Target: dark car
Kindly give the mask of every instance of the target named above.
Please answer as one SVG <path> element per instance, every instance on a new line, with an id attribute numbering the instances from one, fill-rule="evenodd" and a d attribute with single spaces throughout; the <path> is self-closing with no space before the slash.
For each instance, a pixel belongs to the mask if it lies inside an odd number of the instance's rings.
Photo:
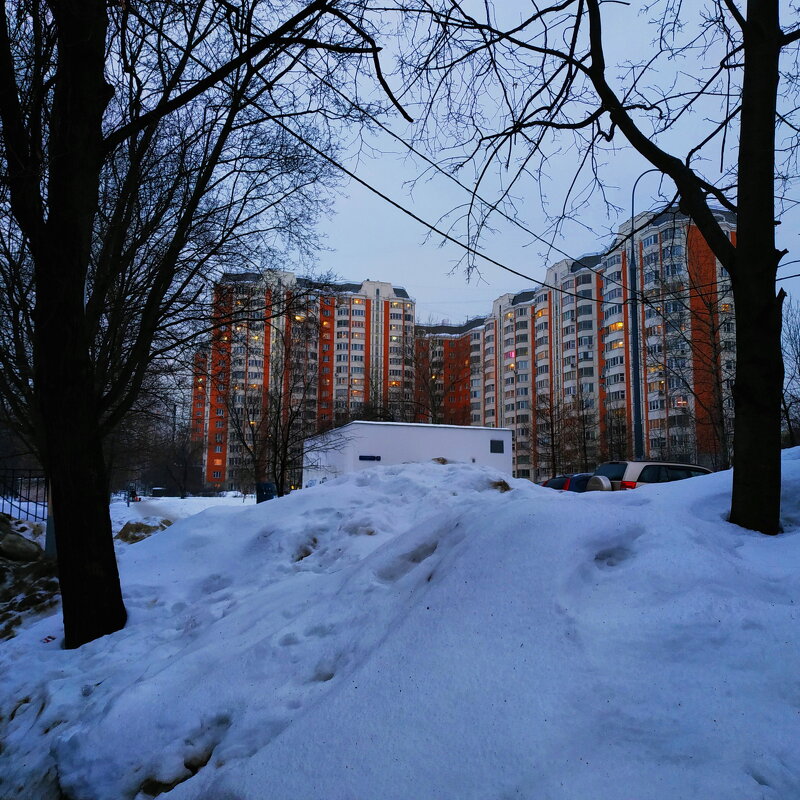
<path id="1" fill-rule="evenodd" d="M 579 493 L 586 491 L 588 482 L 593 473 L 576 473 L 574 474 L 556 476 L 546 481 L 542 485 L 548 488 Z"/>

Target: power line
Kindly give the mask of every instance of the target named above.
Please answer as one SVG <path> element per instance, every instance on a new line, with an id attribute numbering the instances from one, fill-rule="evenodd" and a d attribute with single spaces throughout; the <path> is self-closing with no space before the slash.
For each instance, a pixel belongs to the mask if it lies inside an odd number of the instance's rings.
<path id="1" fill-rule="evenodd" d="M 324 85 L 339 96 L 352 107 L 368 118 L 383 131 L 401 144 L 412 153 L 474 198 L 483 203 L 486 207 L 551 249 L 603 279 L 604 283 L 610 283 L 627 290 L 631 297 L 625 300 L 626 304 L 637 298 L 644 304 L 649 303 L 644 290 L 638 290 L 618 280 L 610 278 L 603 272 L 584 262 L 583 257 L 576 258 L 535 232 L 466 185 L 436 162 L 386 125 L 315 71 L 309 67 L 309 71 Z M 543 281 L 529 278 L 535 282 L 564 294 L 572 294 L 567 290 L 557 287 L 551 287 Z M 704 284 L 694 284 L 693 289 L 711 288 L 717 286 L 719 282 L 715 281 Z M 655 217 L 667 212 L 663 210 L 654 213 L 650 220 L 638 230 L 646 228 Z M 596 255 L 603 257 L 612 253 L 620 246 L 617 241 L 617 247 Z M 631 218 L 631 233 L 623 237 L 623 241 L 636 233 Z M 422 220 L 422 224 L 438 233 L 435 228 Z M 370 185 L 359 181 L 369 189 L 373 190 Z M 461 241 L 457 240 L 457 244 L 468 248 Z M 800 262 L 799 260 L 790 262 L 782 266 Z M 337 162 L 331 162 L 342 168 Z M 498 264 L 503 269 L 509 269 Z"/>
<path id="2" fill-rule="evenodd" d="M 560 293 L 582 299 L 588 299 L 577 293 L 557 287 L 532 277 L 510 267 L 452 236 L 421 217 L 364 180 L 303 137 L 280 120 L 273 118 L 273 122 L 328 162 L 335 166 L 349 177 L 406 215 L 446 240 L 474 255 L 508 272 L 531 282 Z"/>
<path id="3" fill-rule="evenodd" d="M 510 267 L 452 236 L 413 212 L 361 178 L 352 171 L 337 161 L 279 120 L 273 119 L 276 124 L 321 157 L 330 163 L 359 184 L 417 222 L 450 242 L 472 254 L 510 273 L 530 281 L 536 286 L 552 290 L 565 296 L 569 296 L 582 300 L 610 304 L 614 301 L 606 301 L 601 298 L 588 298 L 576 292 L 541 281 Z M 698 295 L 697 289 L 719 286 L 718 281 L 693 285 L 688 292 L 683 292 L 673 299 L 685 300 Z M 653 302 L 653 296 L 647 295 L 642 291 L 632 290 L 621 283 L 616 284 L 623 288 L 628 288 L 630 295 L 637 295 L 640 302 L 645 306 L 661 311 Z M 622 305 L 631 303 L 633 298 L 629 297 L 617 304 Z M 587 264 L 587 268 L 605 280 L 605 276 L 601 273 L 593 270 Z M 784 276 L 781 281 L 795 276 Z M 660 295 L 661 299 L 670 295 Z"/>

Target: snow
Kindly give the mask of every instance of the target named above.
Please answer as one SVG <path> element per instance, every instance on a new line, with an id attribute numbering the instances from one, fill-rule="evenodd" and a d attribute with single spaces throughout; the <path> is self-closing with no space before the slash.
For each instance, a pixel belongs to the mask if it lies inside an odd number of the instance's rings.
<path id="1" fill-rule="evenodd" d="M 730 473 L 616 493 L 563 494 L 472 465 L 434 463 L 373 468 L 256 506 L 228 499 L 189 516 L 166 507 L 183 502 L 161 497 L 132 514 L 180 520 L 146 540 L 117 548 L 130 623 L 125 629 L 72 652 L 60 649 L 58 616 L 30 620 L 0 651 L 0 798 L 57 798 L 142 800 L 166 792 L 171 800 L 410 800 L 510 800 L 681 800 L 788 800 L 800 797 L 800 448 L 784 453 L 783 536 L 767 538 L 725 523 Z"/>
<path id="2" fill-rule="evenodd" d="M 244 496 L 228 493 L 224 497 L 142 497 L 140 501 L 129 503 L 125 500 L 115 500 L 110 505 L 112 532 L 115 536 L 127 522 L 141 522 L 145 524 L 158 526 L 164 519 L 174 522 L 196 514 L 208 508 L 221 506 L 239 509 L 245 504 L 253 505 L 255 501 L 254 495 Z"/>

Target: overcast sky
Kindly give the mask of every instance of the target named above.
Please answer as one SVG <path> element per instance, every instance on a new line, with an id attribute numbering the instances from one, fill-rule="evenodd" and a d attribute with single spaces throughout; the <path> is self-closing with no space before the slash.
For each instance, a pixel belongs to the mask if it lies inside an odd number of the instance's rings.
<path id="1" fill-rule="evenodd" d="M 353 181 L 346 181 L 338 195 L 333 218 L 320 226 L 330 251 L 321 254 L 320 269 L 334 271 L 340 278 L 356 281 L 368 278 L 389 281 L 405 287 L 416 301 L 418 318 L 457 322 L 490 312 L 492 300 L 504 293 L 520 291 L 543 279 L 546 267 L 564 257 L 512 225 L 498 220 L 498 232 L 483 239 L 484 253 L 530 278 L 514 276 L 487 262 L 469 280 L 463 266 L 457 265 L 464 252 L 452 244 L 441 245 L 441 238 Z M 401 154 L 402 146 L 383 134 L 370 140 L 381 153 L 371 157 L 362 155 L 345 163 L 360 177 L 434 225 L 444 215 L 467 199 L 467 194 L 442 176 L 416 182 L 412 190 L 408 182 L 423 173 L 425 164 Z M 631 184 L 650 165 L 629 148 L 622 147 L 607 163 L 605 174 L 611 199 L 625 211 L 610 214 L 597 196 L 576 222 L 567 225 L 554 244 L 573 258 L 600 250 L 611 241 L 609 234 L 629 216 Z M 528 183 L 518 195 L 517 213 L 530 229 L 549 240 L 548 224 L 542 211 L 538 186 Z M 780 246 L 790 250 L 783 263 L 800 257 L 800 221 L 795 213 L 786 217 L 779 231 Z M 658 204 L 660 175 L 651 173 L 639 182 L 636 198 L 636 213 Z M 562 185 L 572 177 L 572 164 L 569 159 L 550 170 L 544 192 L 555 200 Z M 615 39 L 626 44 L 620 49 L 630 55 L 630 31 L 620 25 L 608 28 L 607 40 L 614 46 Z M 795 298 L 800 297 L 800 278 L 782 284 Z M 800 272 L 800 263 L 781 268 L 779 276 Z M 666 196 L 672 186 L 665 182 L 660 196 Z M 405 132 L 397 122 L 389 124 L 398 132 Z M 644 30 L 641 43 L 650 36 Z"/>

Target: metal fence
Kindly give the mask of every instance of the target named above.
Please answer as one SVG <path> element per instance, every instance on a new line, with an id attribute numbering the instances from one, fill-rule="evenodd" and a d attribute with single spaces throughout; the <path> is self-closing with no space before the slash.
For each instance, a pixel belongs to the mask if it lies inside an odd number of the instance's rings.
<path id="1" fill-rule="evenodd" d="M 37 521 L 45 521 L 47 517 L 48 485 L 47 480 L 42 472 L 26 470 L 0 469 L 0 512 L 15 518 Z"/>

